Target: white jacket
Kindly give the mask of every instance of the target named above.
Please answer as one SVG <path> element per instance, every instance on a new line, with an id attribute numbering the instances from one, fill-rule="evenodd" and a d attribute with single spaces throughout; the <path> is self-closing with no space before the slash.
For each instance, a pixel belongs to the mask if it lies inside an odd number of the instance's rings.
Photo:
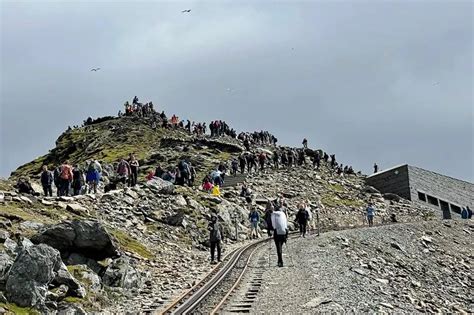
<path id="1" fill-rule="evenodd" d="M 287 219 L 285 213 L 282 211 L 274 211 L 271 215 L 271 219 L 273 228 L 276 230 L 276 234 L 279 235 L 284 235 L 286 234 L 287 226 Z"/>

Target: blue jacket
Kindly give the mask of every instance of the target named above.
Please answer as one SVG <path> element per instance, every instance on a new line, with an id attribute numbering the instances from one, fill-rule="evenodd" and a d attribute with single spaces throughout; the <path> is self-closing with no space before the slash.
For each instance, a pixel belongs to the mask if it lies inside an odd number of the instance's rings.
<path id="1" fill-rule="evenodd" d="M 258 222 L 260 221 L 260 217 L 257 211 L 252 211 L 249 215 L 249 220 L 252 222 Z"/>

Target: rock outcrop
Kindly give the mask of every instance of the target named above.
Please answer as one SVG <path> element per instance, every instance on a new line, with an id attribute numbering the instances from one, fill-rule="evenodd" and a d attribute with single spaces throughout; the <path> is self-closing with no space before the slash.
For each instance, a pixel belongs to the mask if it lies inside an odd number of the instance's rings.
<path id="1" fill-rule="evenodd" d="M 62 257 L 67 257 L 73 253 L 78 253 L 84 256 L 97 260 L 101 260 L 105 258 L 118 256 L 118 249 L 114 243 L 110 235 L 98 221 L 84 220 L 75 220 L 71 221 L 66 221 L 46 228 L 41 232 L 31 238 L 32 242 L 36 244 L 44 243 L 49 245 L 54 248 L 58 249 L 61 253 Z"/>

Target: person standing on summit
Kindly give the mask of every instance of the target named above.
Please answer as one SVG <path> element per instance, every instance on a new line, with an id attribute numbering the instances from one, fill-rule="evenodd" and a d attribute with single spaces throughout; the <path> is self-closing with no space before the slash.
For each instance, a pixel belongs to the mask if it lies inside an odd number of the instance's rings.
<path id="1" fill-rule="evenodd" d="M 138 173 L 139 163 L 135 156 L 132 154 L 129 155 L 129 160 L 128 162 L 130 166 L 130 171 L 129 185 L 130 187 L 134 187 L 137 183 Z"/>
<path id="2" fill-rule="evenodd" d="M 306 149 L 308 148 L 308 140 L 305 138 L 304 137 L 302 144 L 303 144 L 303 148 Z"/>
<path id="3" fill-rule="evenodd" d="M 69 160 L 67 160 L 61 165 L 60 170 L 59 180 L 60 184 L 60 192 L 59 196 L 68 196 L 71 187 L 71 183 L 73 180 L 73 176 L 72 167 L 69 163 Z"/>

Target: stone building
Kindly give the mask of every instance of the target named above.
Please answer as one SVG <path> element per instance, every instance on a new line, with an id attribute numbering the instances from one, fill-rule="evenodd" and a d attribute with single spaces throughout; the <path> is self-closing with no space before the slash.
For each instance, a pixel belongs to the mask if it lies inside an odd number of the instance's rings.
<path id="1" fill-rule="evenodd" d="M 394 193 L 406 199 L 416 202 L 420 202 L 442 210 L 443 218 L 451 218 L 451 213 L 455 213 L 460 214 L 462 208 L 468 206 L 473 210 L 474 202 L 474 184 L 464 181 L 456 179 L 427 170 L 405 164 L 398 166 L 370 175 L 366 179 L 367 184 L 376 188 L 382 193 Z"/>

